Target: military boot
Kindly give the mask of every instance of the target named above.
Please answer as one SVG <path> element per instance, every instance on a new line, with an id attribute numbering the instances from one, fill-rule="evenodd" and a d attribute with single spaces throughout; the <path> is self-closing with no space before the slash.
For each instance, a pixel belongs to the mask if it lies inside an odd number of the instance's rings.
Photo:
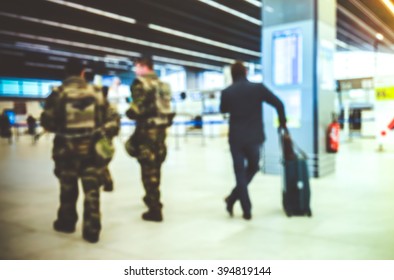
<path id="1" fill-rule="evenodd" d="M 151 209 L 148 210 L 148 211 L 142 214 L 142 219 L 147 221 L 151 221 L 160 222 L 164 219 L 163 218 L 161 210 Z"/>
<path id="2" fill-rule="evenodd" d="M 84 239 L 89 242 L 92 243 L 97 243 L 99 240 L 99 232 L 95 232 L 86 230 L 83 230 L 83 239 Z"/>
<path id="3" fill-rule="evenodd" d="M 103 189 L 105 192 L 112 192 L 113 190 L 113 183 L 111 182 L 109 183 L 105 183 Z"/>
<path id="4" fill-rule="evenodd" d="M 53 223 L 53 227 L 56 231 L 61 232 L 67 233 L 71 233 L 75 232 L 75 224 L 71 224 L 63 223 L 58 220 L 57 220 Z"/>

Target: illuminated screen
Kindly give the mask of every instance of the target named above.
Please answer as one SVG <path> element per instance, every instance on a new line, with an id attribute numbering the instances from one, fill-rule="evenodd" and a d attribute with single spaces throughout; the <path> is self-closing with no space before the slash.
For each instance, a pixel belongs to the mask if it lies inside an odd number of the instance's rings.
<path id="1" fill-rule="evenodd" d="M 18 95 L 20 91 L 19 86 L 19 82 L 15 80 L 2 80 L 1 83 L 1 93 L 3 94 Z"/>
<path id="2" fill-rule="evenodd" d="M 300 29 L 291 29 L 289 30 L 278 31 L 273 33 L 273 78 L 274 84 L 278 86 L 291 85 L 297 85 L 302 83 L 302 35 Z"/>
<path id="3" fill-rule="evenodd" d="M 23 81 L 22 84 L 22 93 L 27 96 L 37 96 L 40 94 L 39 83 L 35 81 Z"/>
<path id="4" fill-rule="evenodd" d="M 14 125 L 16 120 L 16 116 L 14 111 L 12 110 L 7 110 L 9 109 L 5 110 L 5 113 L 9 119 L 11 125 Z"/>
<path id="5" fill-rule="evenodd" d="M 19 78 L 6 78 L 0 77 L 0 97 L 4 96 L 5 97 L 35 98 L 45 98 L 51 93 L 52 87 L 60 85 L 62 81 L 50 80 L 31 79 Z"/>

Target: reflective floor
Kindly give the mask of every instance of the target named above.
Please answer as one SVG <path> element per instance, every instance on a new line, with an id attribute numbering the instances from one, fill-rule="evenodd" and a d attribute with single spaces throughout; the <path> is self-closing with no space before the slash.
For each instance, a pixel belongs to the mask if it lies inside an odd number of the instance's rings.
<path id="1" fill-rule="evenodd" d="M 35 145 L 31 145 L 31 139 L 26 136 L 11 145 L 0 140 L 0 259 L 7 259 L 394 259 L 394 148 L 378 154 L 374 140 L 357 139 L 350 144 L 342 145 L 335 174 L 321 179 L 312 179 L 312 218 L 286 218 L 281 207 L 281 179 L 277 176 L 258 174 L 249 187 L 253 205 L 253 219 L 249 221 L 242 220 L 240 206 L 236 206 L 234 219 L 225 213 L 223 199 L 234 184 L 230 154 L 226 139 L 222 138 L 207 139 L 205 147 L 201 145 L 201 139 L 180 140 L 180 149 L 175 149 L 175 139 L 169 138 L 168 158 L 163 167 L 162 194 L 164 205 L 164 223 L 143 222 L 140 215 L 145 210 L 139 167 L 135 160 L 127 156 L 122 145 L 122 139 L 116 139 L 117 153 L 110 166 L 115 182 L 115 192 L 109 193 L 101 192 L 102 231 L 99 243 L 90 245 L 81 238 L 81 220 L 78 221 L 77 230 L 73 235 L 55 232 L 52 228 L 58 205 L 59 190 L 58 183 L 52 172 L 54 163 L 50 160 L 51 138 L 45 136 Z M 78 203 L 78 214 L 82 217 L 82 193 Z"/>

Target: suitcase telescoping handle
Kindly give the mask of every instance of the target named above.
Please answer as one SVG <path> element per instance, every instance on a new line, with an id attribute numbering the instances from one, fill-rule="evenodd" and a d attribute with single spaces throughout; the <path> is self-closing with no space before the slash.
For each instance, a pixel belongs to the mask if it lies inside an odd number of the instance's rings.
<path id="1" fill-rule="evenodd" d="M 295 143 L 291 137 L 289 132 L 287 128 L 281 127 L 279 127 L 278 130 L 281 148 L 282 150 L 282 158 L 283 162 L 285 158 L 284 151 L 284 137 L 288 137 L 289 138 L 291 143 L 291 147 L 299 154 L 300 154 L 303 159 L 308 159 L 308 157 L 306 153 Z"/>

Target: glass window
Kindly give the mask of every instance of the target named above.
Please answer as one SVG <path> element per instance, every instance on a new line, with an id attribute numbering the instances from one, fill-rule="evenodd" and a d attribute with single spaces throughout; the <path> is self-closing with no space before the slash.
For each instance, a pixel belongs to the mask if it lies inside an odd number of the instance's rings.
<path id="1" fill-rule="evenodd" d="M 162 81 L 169 83 L 171 90 L 173 93 L 177 92 L 181 92 L 186 90 L 186 73 L 183 69 L 182 71 L 179 71 L 166 74 L 166 75 L 161 77 Z"/>
<path id="2" fill-rule="evenodd" d="M 205 71 L 207 72 L 203 72 L 201 78 L 201 88 L 210 90 L 211 89 L 221 89 L 225 87 L 224 78 L 224 74 L 219 72 L 209 71 Z"/>

